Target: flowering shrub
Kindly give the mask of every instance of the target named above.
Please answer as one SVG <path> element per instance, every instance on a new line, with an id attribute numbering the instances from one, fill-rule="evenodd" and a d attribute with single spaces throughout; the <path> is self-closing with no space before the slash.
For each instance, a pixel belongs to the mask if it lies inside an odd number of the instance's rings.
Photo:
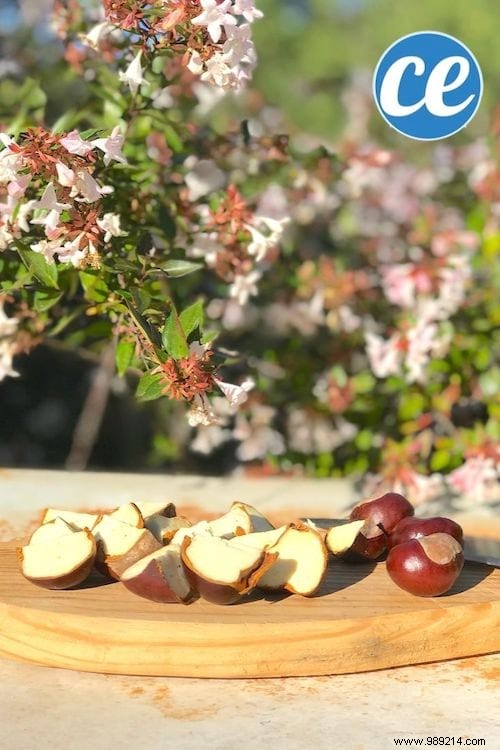
<path id="1" fill-rule="evenodd" d="M 105 0 L 100 4 L 56 1 L 53 25 L 64 44 L 66 62 L 93 92 L 82 111 L 68 110 L 51 128 L 32 115 L 2 124 L 0 162 L 0 379 L 17 376 L 13 357 L 44 340 L 97 351 L 113 343 L 117 371 L 144 401 L 161 400 L 163 449 L 159 456 L 181 461 L 185 452 L 209 455 L 223 451 L 268 471 L 305 471 L 320 476 L 368 473 L 368 489 L 394 485 L 419 502 L 446 488 L 482 499 L 496 497 L 500 454 L 498 332 L 499 319 L 500 181 L 497 137 L 456 147 L 446 143 L 435 149 L 432 163 L 422 168 L 372 144 L 340 144 L 336 153 L 268 132 L 265 117 L 258 114 L 224 135 L 209 125 L 205 116 L 225 92 L 243 90 L 257 61 L 250 30 L 262 15 L 252 0 L 174 0 L 163 1 Z M 179 424 L 177 402 L 186 403 L 187 421 Z"/>

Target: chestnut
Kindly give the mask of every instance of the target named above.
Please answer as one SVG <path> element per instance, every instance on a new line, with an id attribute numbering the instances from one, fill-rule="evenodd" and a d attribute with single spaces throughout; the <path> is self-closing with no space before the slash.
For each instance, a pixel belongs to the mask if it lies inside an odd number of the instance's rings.
<path id="1" fill-rule="evenodd" d="M 325 541 L 328 549 L 334 556 L 349 562 L 373 561 L 379 559 L 386 549 L 387 536 L 380 527 L 368 521 L 361 520 L 357 521 L 349 521 L 330 528 L 326 534 Z"/>
<path id="2" fill-rule="evenodd" d="M 448 534 L 456 539 L 462 547 L 464 546 L 463 531 L 460 525 L 451 519 L 444 517 L 432 517 L 426 518 L 404 517 L 396 526 L 387 541 L 387 545 L 388 549 L 410 540 L 426 536 L 435 533 L 440 532 Z"/>
<path id="3" fill-rule="evenodd" d="M 414 509 L 410 502 L 401 494 L 393 492 L 389 492 L 376 498 L 359 502 L 352 510 L 350 514 L 350 520 L 367 520 L 374 524 L 378 525 L 383 529 L 386 534 L 390 535 L 395 527 L 403 517 L 414 516 Z"/>
<path id="4" fill-rule="evenodd" d="M 397 585 L 404 590 L 417 596 L 437 596 L 443 594 L 451 588 L 457 579 L 463 567 L 464 559 L 462 547 L 454 537 L 446 533 L 439 532 L 415 539 L 411 539 L 392 548 L 388 555 L 386 563 L 388 574 Z"/>

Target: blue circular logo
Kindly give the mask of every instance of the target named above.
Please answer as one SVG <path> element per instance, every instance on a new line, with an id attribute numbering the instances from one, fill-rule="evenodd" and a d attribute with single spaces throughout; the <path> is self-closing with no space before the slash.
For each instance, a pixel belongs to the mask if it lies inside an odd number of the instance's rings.
<path id="1" fill-rule="evenodd" d="M 473 54 L 462 42 L 444 33 L 432 31 L 412 33 L 398 40 L 387 49 L 378 62 L 373 79 L 373 93 L 379 111 L 388 124 L 400 133 L 416 140 L 435 140 L 449 137 L 467 125 L 476 113 L 483 93 L 483 80 L 479 65 Z"/>

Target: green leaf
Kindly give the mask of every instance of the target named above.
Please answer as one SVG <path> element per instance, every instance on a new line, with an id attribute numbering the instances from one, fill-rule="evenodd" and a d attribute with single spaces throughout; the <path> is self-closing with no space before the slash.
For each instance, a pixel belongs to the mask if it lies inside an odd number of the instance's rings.
<path id="1" fill-rule="evenodd" d="M 175 130 L 171 125 L 164 125 L 164 134 L 168 145 L 175 153 L 179 153 L 183 151 L 183 143 L 181 139 Z"/>
<path id="2" fill-rule="evenodd" d="M 400 419 L 405 420 L 415 419 L 421 415 L 425 410 L 426 404 L 426 400 L 424 396 L 417 392 L 410 392 L 402 395 L 398 411 Z"/>
<path id="3" fill-rule="evenodd" d="M 64 330 L 76 319 L 84 312 L 85 307 L 82 305 L 75 308 L 69 313 L 59 318 L 55 326 L 48 332 L 50 336 L 54 337 L 61 333 Z"/>
<path id="4" fill-rule="evenodd" d="M 88 301 L 95 302 L 102 302 L 107 301 L 109 293 L 109 289 L 105 282 L 98 274 L 85 271 L 79 271 L 79 277 L 85 293 L 85 297 Z"/>
<path id="5" fill-rule="evenodd" d="M 159 399 L 162 395 L 162 386 L 159 374 L 153 374 L 148 372 L 148 373 L 143 374 L 139 381 L 136 392 L 136 397 L 141 401 L 149 401 Z"/>
<path id="6" fill-rule="evenodd" d="M 43 312 L 48 310 L 54 306 L 62 297 L 62 293 L 54 290 L 40 290 L 35 292 L 33 305 L 35 310 L 38 312 Z"/>
<path id="7" fill-rule="evenodd" d="M 81 139 L 87 140 L 91 138 L 95 138 L 99 135 L 103 133 L 103 130 L 94 128 L 91 128 L 80 132 Z"/>
<path id="8" fill-rule="evenodd" d="M 18 252 L 24 264 L 33 276 L 46 286 L 54 289 L 58 289 L 58 273 L 56 263 L 50 264 L 46 261 L 45 256 L 28 249 L 18 241 L 16 245 Z"/>
<path id="9" fill-rule="evenodd" d="M 158 222 L 161 229 L 163 233 L 165 239 L 171 242 L 176 238 L 177 229 L 175 221 L 167 207 L 161 204 L 158 211 Z"/>
<path id="10" fill-rule="evenodd" d="M 118 373 L 121 378 L 130 366 L 134 358 L 135 350 L 135 344 L 133 341 L 121 340 L 118 344 L 116 349 L 115 358 Z"/>
<path id="11" fill-rule="evenodd" d="M 160 266 L 163 271 L 170 277 L 177 278 L 190 274 L 202 268 L 203 264 L 182 260 L 170 260 Z"/>
<path id="12" fill-rule="evenodd" d="M 433 471 L 441 471 L 449 465 L 451 459 L 451 455 L 448 451 L 443 449 L 439 449 L 434 452 L 431 458 L 430 462 L 430 466 Z"/>
<path id="13" fill-rule="evenodd" d="M 179 359 L 188 356 L 189 350 L 186 335 L 181 322 L 174 307 L 167 320 L 163 331 L 162 338 L 163 345 L 169 355 L 175 359 Z"/>
<path id="14" fill-rule="evenodd" d="M 209 331 L 205 332 L 201 339 L 201 343 L 204 344 L 209 344 L 216 339 L 219 334 L 219 332 L 214 330 Z"/>
<path id="15" fill-rule="evenodd" d="M 203 301 L 199 300 L 181 312 L 179 319 L 186 337 L 187 337 L 197 328 L 202 329 L 204 318 Z"/>
<path id="16" fill-rule="evenodd" d="M 53 125 L 51 129 L 53 134 L 58 134 L 70 131 L 78 122 L 83 116 L 83 114 L 77 112 L 73 109 L 69 109 L 62 114 L 56 121 Z"/>

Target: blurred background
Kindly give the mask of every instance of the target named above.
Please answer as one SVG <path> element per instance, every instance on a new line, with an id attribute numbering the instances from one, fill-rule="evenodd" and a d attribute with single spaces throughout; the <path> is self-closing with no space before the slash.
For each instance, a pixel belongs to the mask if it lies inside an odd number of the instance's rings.
<path id="1" fill-rule="evenodd" d="M 483 105 L 469 127 L 448 141 L 456 149 L 482 140 L 489 134 L 500 87 L 500 66 L 497 53 L 500 6 L 488 0 L 420 0 L 416 3 L 409 0 L 258 0 L 266 18 L 253 26 L 259 61 L 250 90 L 237 99 L 229 97 L 208 113 L 209 120 L 220 132 L 246 118 L 259 117 L 268 132 L 290 133 L 297 143 L 346 150 L 346 144 L 373 144 L 396 151 L 415 168 L 439 163 L 439 147 L 410 141 L 390 130 L 377 113 L 371 97 L 371 76 L 380 54 L 398 37 L 417 30 L 436 29 L 456 36 L 472 49 L 482 68 L 485 86 Z M 0 382 L 0 464 L 7 466 L 54 467 L 70 466 L 76 427 L 94 375 L 95 362 L 75 345 L 72 350 L 41 345 L 15 363 L 22 377 Z M 46 121 L 49 126 L 70 106 L 79 109 L 93 95 L 89 82 L 76 78 L 62 58 L 63 48 L 49 27 L 51 0 L 0 0 L 0 123 L 17 111 L 35 111 L 46 105 Z M 88 467 L 131 470 L 178 470 L 217 474 L 231 471 L 241 465 L 241 442 L 227 440 L 208 454 L 186 447 L 186 428 L 164 430 L 165 422 L 175 423 L 175 408 L 168 405 L 136 405 L 131 385 L 117 378 L 110 389 L 100 429 L 85 461 Z M 287 428 L 262 416 L 261 428 L 276 433 L 248 464 L 258 472 L 291 471 L 298 466 L 318 476 L 369 469 L 380 444 L 375 427 L 382 416 L 372 407 L 370 418 L 352 416 L 357 431 L 351 451 L 332 460 L 335 441 L 310 451 L 293 446 L 286 449 L 280 436 Z M 445 407 L 460 428 L 481 430 L 493 416 L 477 388 L 465 388 Z M 477 340 L 462 347 L 465 357 L 484 349 L 473 376 L 486 378 L 482 387 L 493 398 L 497 382 L 490 374 L 499 368 L 489 344 L 490 319 Z M 409 422 L 424 408 L 425 399 L 416 387 L 406 401 Z M 440 450 L 449 452 L 449 461 L 440 458 L 443 468 L 455 468 L 460 461 L 446 445 Z M 341 370 L 337 372 L 336 386 L 340 394 L 345 384 Z M 300 389 L 309 376 L 297 374 L 295 386 Z M 358 378 L 361 396 L 372 387 Z M 268 455 L 285 455 L 286 461 L 268 461 Z M 311 234 L 322 229 L 308 226 L 310 244 L 315 244 Z M 264 357 L 270 364 L 276 359 L 272 351 Z M 460 359 L 452 365 L 457 372 L 464 366 Z M 354 439 L 348 428 L 341 440 Z M 486 262 L 497 262 L 496 249 Z M 439 460 L 431 468 L 440 469 Z"/>

